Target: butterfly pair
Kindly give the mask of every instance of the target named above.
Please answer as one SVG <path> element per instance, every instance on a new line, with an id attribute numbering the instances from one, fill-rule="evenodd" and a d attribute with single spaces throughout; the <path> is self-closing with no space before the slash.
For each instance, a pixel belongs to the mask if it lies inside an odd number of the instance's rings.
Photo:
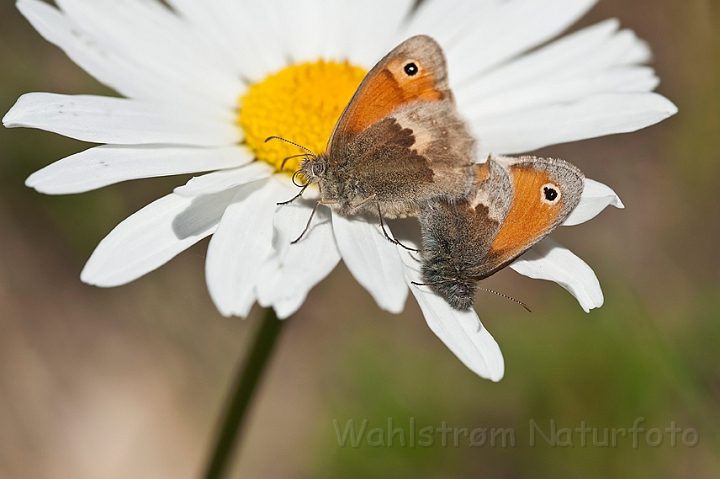
<path id="1" fill-rule="evenodd" d="M 420 251 L 425 284 L 448 301 L 452 307 L 462 310 L 471 308 L 478 281 L 502 269 L 561 224 L 578 203 L 584 187 L 584 176 L 575 166 L 561 160 L 526 157 L 514 158 L 490 156 L 485 163 L 476 164 L 474 156 L 475 142 L 457 111 L 449 85 L 444 55 L 439 45 L 428 36 L 416 36 L 405 41 L 388 54 L 368 73 L 336 124 L 324 154 L 305 156 L 299 171 L 310 184 L 317 183 L 320 191 L 319 204 L 326 204 L 342 215 L 370 213 L 389 218 L 418 216 L 424 245 Z"/>

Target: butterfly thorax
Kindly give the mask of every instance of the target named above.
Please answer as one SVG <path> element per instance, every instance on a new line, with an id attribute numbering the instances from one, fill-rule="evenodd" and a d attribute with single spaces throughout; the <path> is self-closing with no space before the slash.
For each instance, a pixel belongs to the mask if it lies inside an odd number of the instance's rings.
<path id="1" fill-rule="evenodd" d="M 440 195 L 459 197 L 466 195 L 474 180 L 474 169 L 466 158 L 473 145 L 473 141 L 465 131 L 455 131 L 446 138 L 430 141 L 412 129 L 404 126 L 394 117 L 387 117 L 349 139 L 341 136 L 333 139 L 326 154 L 304 160 L 300 170 L 310 181 L 318 183 L 322 201 L 344 215 L 370 213 L 377 214 L 379 210 L 384 217 L 391 218 L 417 216 L 419 203 Z M 462 153 L 449 146 L 457 138 L 456 144 L 462 144 Z"/>
<path id="2" fill-rule="evenodd" d="M 358 168 L 347 162 L 345 158 L 336 154 L 322 154 L 312 158 L 305 158 L 301 164 L 300 172 L 309 183 L 316 183 L 319 188 L 321 202 L 327 205 L 340 214 L 347 216 L 369 213 L 377 215 L 379 210 L 384 217 L 393 218 L 417 215 L 417 205 L 413 202 L 404 201 L 401 195 L 393 194 L 396 189 L 374 178 L 371 171 L 358 171 Z"/>
<path id="3" fill-rule="evenodd" d="M 407 162 L 413 162 L 412 153 L 408 155 L 407 161 L 398 164 L 393 149 L 378 148 L 359 150 L 363 145 L 352 144 L 304 161 L 301 166 L 301 171 L 308 181 L 318 184 L 321 201 L 339 213 L 348 216 L 368 213 L 377 215 L 378 211 L 386 218 L 417 216 L 418 212 L 417 199 L 426 185 L 433 182 L 433 171 L 423 166 L 421 158 L 416 155 L 416 168 L 407 168 Z M 363 150 L 366 160 L 361 162 L 353 161 L 361 154 Z"/>

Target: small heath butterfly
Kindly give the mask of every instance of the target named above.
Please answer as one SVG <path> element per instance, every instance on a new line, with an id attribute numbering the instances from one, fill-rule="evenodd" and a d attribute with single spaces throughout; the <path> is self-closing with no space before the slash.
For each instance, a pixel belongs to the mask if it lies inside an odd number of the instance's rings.
<path id="1" fill-rule="evenodd" d="M 405 41 L 387 55 L 367 74 L 337 122 L 324 154 L 317 155 L 309 154 L 303 159 L 299 172 L 310 184 L 317 183 L 320 191 L 320 204 L 326 204 L 342 215 L 371 213 L 390 218 L 417 216 L 419 203 L 441 195 L 450 198 L 461 198 L 466 196 L 474 181 L 473 151 L 475 142 L 457 111 L 449 85 L 444 55 L 438 43 L 428 36 L 415 36 Z"/>
<path id="2" fill-rule="evenodd" d="M 470 192 L 462 199 L 439 197 L 421 203 L 419 216 L 424 247 L 421 251 L 422 271 L 425 284 L 442 297 L 455 309 L 466 310 L 472 307 L 478 281 L 491 275 L 509 264 L 563 223 L 579 202 L 584 186 L 584 175 L 578 168 L 563 160 L 527 156 L 514 158 L 491 155 L 486 162 L 475 166 L 474 184 Z"/>

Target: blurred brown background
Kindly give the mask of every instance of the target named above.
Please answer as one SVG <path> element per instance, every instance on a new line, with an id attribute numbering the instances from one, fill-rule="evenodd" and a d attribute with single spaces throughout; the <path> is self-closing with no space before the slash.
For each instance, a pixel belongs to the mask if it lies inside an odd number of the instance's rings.
<path id="1" fill-rule="evenodd" d="M 246 478 L 305 477 L 548 477 L 720 478 L 720 252 L 720 15 L 718 0 L 602 0 L 575 29 L 615 16 L 649 42 L 656 56 L 653 64 L 662 80 L 659 91 L 680 106 L 678 116 L 639 132 L 547 148 L 542 153 L 569 159 L 589 176 L 613 187 L 627 205 L 625 211 L 610 209 L 588 224 L 560 231 L 555 237 L 594 267 L 606 295 L 605 307 L 585 315 L 572 297 L 555 284 L 529 280 L 507 269 L 484 284 L 531 304 L 533 314 L 492 295 L 481 295 L 475 304 L 482 320 L 501 345 L 506 359 L 506 377 L 498 385 L 479 378 L 466 369 L 428 329 L 413 299 L 398 316 L 382 313 L 342 266 L 319 285 L 285 331 L 255 404 L 233 475 Z M 2 129 L 0 137 L 0 478 L 195 478 L 200 474 L 224 397 L 261 311 L 244 320 L 221 317 L 212 305 L 204 283 L 204 242 L 131 285 L 103 291 L 79 281 L 80 269 L 100 239 L 125 217 L 182 182 L 185 178 L 146 180 L 112 186 L 79 196 L 43 196 L 22 185 L 28 174 L 87 145 L 41 131 Z M 0 112 L 6 112 L 20 94 L 32 91 L 103 94 L 107 92 L 31 29 L 9 0 L 0 3 Z M 333 418 L 343 427 L 349 419 L 386 429 L 388 417 L 407 430 L 412 417 L 420 427 L 510 428 L 516 430 L 516 447 L 454 445 L 425 447 L 338 447 Z M 630 428 L 637 417 L 644 417 L 643 428 L 695 428 L 699 434 L 697 446 L 671 445 L 667 432 L 660 447 L 650 447 L 641 433 L 637 450 L 626 437 L 615 447 L 580 446 L 577 433 L 573 447 L 551 447 L 542 440 L 529 446 L 530 419 L 548 433 L 551 419 L 560 427 L 621 428 Z"/>

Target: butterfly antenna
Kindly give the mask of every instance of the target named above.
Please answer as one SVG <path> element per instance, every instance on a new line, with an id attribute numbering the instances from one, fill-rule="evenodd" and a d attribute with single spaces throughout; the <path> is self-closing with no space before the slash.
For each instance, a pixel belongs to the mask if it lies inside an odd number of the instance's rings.
<path id="1" fill-rule="evenodd" d="M 529 312 L 531 312 L 531 311 L 528 306 L 524 303 L 516 299 L 502 293 L 496 292 L 496 291 L 481 287 L 478 288 L 480 289 L 487 292 L 492 293 L 512 301 L 520 305 Z"/>
<path id="2" fill-rule="evenodd" d="M 302 149 L 315 159 L 317 158 L 317 155 L 309 149 L 303 146 L 278 136 L 270 136 L 264 140 L 266 143 L 272 140 L 280 140 L 287 143 Z"/>
<path id="3" fill-rule="evenodd" d="M 280 170 L 282 171 L 284 168 L 287 161 L 293 158 L 301 157 L 305 157 L 309 154 L 306 153 L 302 153 L 304 154 L 300 154 L 294 155 L 284 158 L 281 164 Z"/>

